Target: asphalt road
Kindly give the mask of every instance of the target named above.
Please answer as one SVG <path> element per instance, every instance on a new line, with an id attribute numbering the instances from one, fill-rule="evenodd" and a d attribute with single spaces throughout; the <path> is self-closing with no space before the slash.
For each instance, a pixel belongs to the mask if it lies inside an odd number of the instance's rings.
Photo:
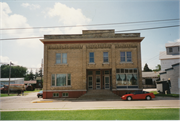
<path id="1" fill-rule="evenodd" d="M 25 96 L 15 96 L 5 97 L 1 97 L 1 101 L 0 106 L 1 111 L 16 111 L 35 110 L 76 110 L 95 109 L 132 109 L 159 108 L 179 108 L 180 104 L 179 102 L 179 98 L 167 97 L 156 97 L 156 98 L 149 101 L 145 100 L 144 100 L 124 101 L 120 99 L 118 100 L 95 101 L 91 100 L 86 100 L 66 99 L 47 99 L 37 98 L 36 93 L 30 93 L 29 95 Z M 38 101 L 42 103 L 31 103 Z M 48 101 L 53 101 L 51 102 L 46 102 Z"/>

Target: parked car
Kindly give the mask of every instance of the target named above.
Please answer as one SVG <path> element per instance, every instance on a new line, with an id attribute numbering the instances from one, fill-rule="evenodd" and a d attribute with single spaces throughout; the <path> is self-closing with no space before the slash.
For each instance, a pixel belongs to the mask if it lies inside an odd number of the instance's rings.
<path id="1" fill-rule="evenodd" d="M 144 91 L 137 91 L 135 92 L 130 94 L 126 94 L 121 97 L 121 99 L 130 101 L 131 100 L 141 99 L 152 100 L 150 99 L 155 98 L 155 95 L 152 93 Z"/>
<path id="2" fill-rule="evenodd" d="M 39 91 L 37 94 L 38 99 L 40 96 L 43 97 L 43 91 Z"/>

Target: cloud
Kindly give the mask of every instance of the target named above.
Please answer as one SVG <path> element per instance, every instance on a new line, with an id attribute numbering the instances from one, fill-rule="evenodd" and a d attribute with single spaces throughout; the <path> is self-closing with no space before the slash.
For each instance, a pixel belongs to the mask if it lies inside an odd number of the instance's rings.
<path id="1" fill-rule="evenodd" d="M 180 42 L 180 39 L 178 39 L 174 41 L 168 41 L 168 43 Z"/>
<path id="2" fill-rule="evenodd" d="M 1 10 L 0 15 L 0 20 L 2 20 L 2 26 L 0 27 L 5 28 L 28 28 L 32 27 L 27 23 L 27 18 L 21 15 L 17 14 L 12 14 L 12 12 L 10 8 L 7 3 L 3 2 L 0 2 L 0 6 L 3 6 L 0 9 Z M 17 38 L 28 37 L 39 36 L 33 31 L 35 30 L 29 29 L 19 29 L 21 30 L 14 29 L 10 30 L 12 31 L 7 31 L 3 32 L 3 38 Z M 26 45 L 28 47 L 34 47 L 32 48 L 39 46 L 41 44 L 39 40 L 16 40 L 16 42 L 20 45 L 24 45 L 22 46 Z"/>
<path id="3" fill-rule="evenodd" d="M 90 21 L 92 20 L 84 15 L 83 14 L 81 9 L 76 9 L 71 7 L 71 8 L 65 5 L 66 4 L 58 3 L 54 3 L 56 4 L 52 7 L 54 8 L 48 8 L 46 14 L 45 12 L 45 17 L 51 17 L 49 18 L 58 17 L 59 22 L 60 24 L 65 26 L 72 25 L 84 25 L 90 23 L 88 22 L 92 22 Z M 58 34 L 78 34 L 82 33 L 82 30 L 86 30 L 88 28 L 84 27 L 68 27 L 64 28 L 58 29 L 54 29 L 50 32 L 48 33 L 50 34 L 56 34 L 58 32 L 59 32 Z"/>
<path id="4" fill-rule="evenodd" d="M 177 39 L 176 42 L 180 42 L 180 39 Z"/>
<path id="5" fill-rule="evenodd" d="M 31 10 L 39 9 L 40 7 L 40 5 L 35 4 L 23 3 L 20 5 L 25 8 L 29 8 Z"/>
<path id="6" fill-rule="evenodd" d="M 82 9 L 79 9 L 71 8 L 65 5 L 66 4 L 59 3 L 55 3 L 54 7 L 53 8 L 49 8 L 48 12 L 47 13 L 49 17 L 55 17 L 55 16 L 59 17 L 59 21 L 63 23 L 65 25 L 70 25 L 85 24 L 89 23 L 92 20 L 83 15 L 82 11 L 80 10 Z"/>

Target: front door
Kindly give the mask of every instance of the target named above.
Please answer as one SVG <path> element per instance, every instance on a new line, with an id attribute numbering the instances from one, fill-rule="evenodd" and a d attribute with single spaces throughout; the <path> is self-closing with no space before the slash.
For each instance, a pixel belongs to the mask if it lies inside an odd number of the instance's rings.
<path id="1" fill-rule="evenodd" d="M 93 76 L 89 76 L 88 79 L 88 87 L 89 89 L 93 89 Z"/>
<path id="2" fill-rule="evenodd" d="M 104 83 L 105 89 L 110 89 L 110 77 L 108 76 L 104 76 Z"/>
<path id="3" fill-rule="evenodd" d="M 96 77 L 96 89 L 101 89 L 101 76 L 99 75 L 97 76 Z"/>

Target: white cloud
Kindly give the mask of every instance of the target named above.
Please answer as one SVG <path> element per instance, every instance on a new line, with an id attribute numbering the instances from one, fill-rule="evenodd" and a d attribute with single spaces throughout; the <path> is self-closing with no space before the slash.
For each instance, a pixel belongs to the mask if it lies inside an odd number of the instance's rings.
<path id="1" fill-rule="evenodd" d="M 168 43 L 180 42 L 180 39 L 178 39 L 174 41 L 168 41 Z"/>
<path id="2" fill-rule="evenodd" d="M 82 9 L 79 9 L 71 8 L 67 6 L 64 4 L 59 3 L 55 3 L 54 7 L 53 8 L 49 8 L 48 12 L 47 13 L 49 17 L 55 17 L 55 16 L 59 17 L 59 21 L 63 23 L 65 25 L 70 25 L 85 24 L 89 23 L 92 20 L 83 15 L 82 11 L 80 10 Z"/>
<path id="3" fill-rule="evenodd" d="M 0 6 L 2 6 L 1 9 L 0 16 L 0 20 L 2 20 L 2 26 L 0 27 L 5 28 L 28 28 L 32 27 L 27 23 L 27 18 L 21 15 L 17 14 L 12 14 L 11 10 L 7 3 L 3 2 L 0 2 Z M 3 38 L 17 38 L 28 37 L 39 36 L 31 29 L 22 29 L 20 30 L 14 29 L 10 31 L 7 31 L 3 32 Z M 37 47 L 41 44 L 39 40 L 39 39 L 37 40 L 19 40 L 15 41 L 20 45 L 24 45 L 22 46 L 26 45 L 28 47 Z M 11 16 L 10 14 L 11 12 Z"/>
<path id="4" fill-rule="evenodd" d="M 39 9 L 40 7 L 40 5 L 35 4 L 23 3 L 20 5 L 26 8 L 29 8 L 31 10 Z"/>
<path id="5" fill-rule="evenodd" d="M 180 39 L 177 39 L 176 42 L 180 42 Z"/>
<path id="6" fill-rule="evenodd" d="M 4 56 L 0 56 L 0 64 L 9 64 L 11 61 L 12 63 L 17 65 L 19 63 L 17 61 L 13 61 L 10 59 L 8 58 L 10 57 Z"/>
<path id="7" fill-rule="evenodd" d="M 65 5 L 66 4 L 59 3 L 55 3 L 54 7 L 52 8 L 48 8 L 46 14 L 45 12 L 45 17 L 58 17 L 59 21 L 61 24 L 62 25 L 68 26 L 69 25 L 80 25 L 87 24 L 92 21 L 90 20 L 92 19 L 90 19 L 84 15 L 83 14 L 81 9 L 76 9 L 71 7 L 71 8 Z M 44 31 L 49 31 L 49 35 L 50 34 L 63 34 L 61 33 L 68 34 L 81 34 L 82 32 L 82 30 L 86 30 L 88 28 L 84 27 L 65 27 L 67 28 L 56 29 L 49 29 Z M 44 29 L 40 30 L 43 31 L 43 30 Z M 50 31 L 51 30 L 51 33 Z"/>

